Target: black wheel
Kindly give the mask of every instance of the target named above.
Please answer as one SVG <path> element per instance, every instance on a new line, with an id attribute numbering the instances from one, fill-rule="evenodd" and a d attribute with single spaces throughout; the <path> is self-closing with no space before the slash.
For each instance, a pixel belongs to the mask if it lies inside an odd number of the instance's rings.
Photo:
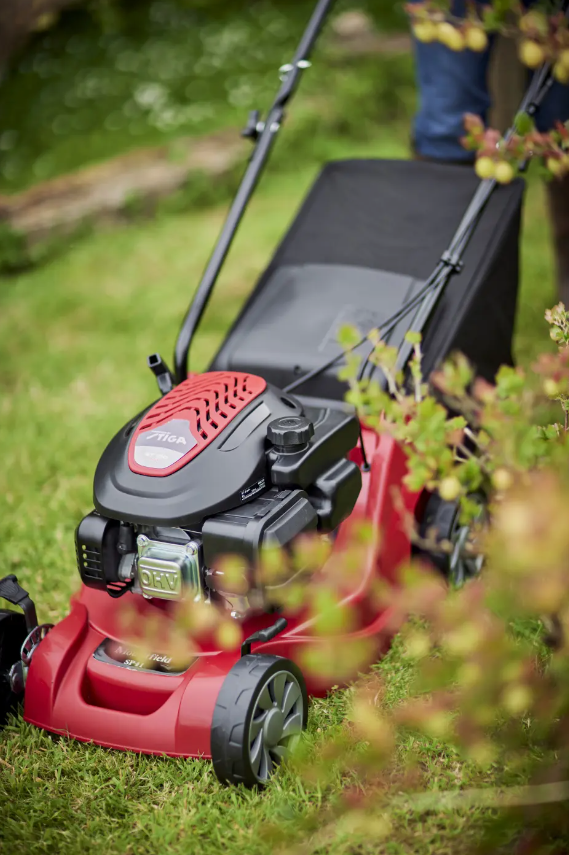
<path id="1" fill-rule="evenodd" d="M 463 584 L 468 579 L 478 575 L 481 571 L 484 563 L 484 556 L 473 554 L 466 547 L 472 544 L 472 526 L 460 522 L 460 507 L 458 502 L 446 502 L 437 494 L 432 494 L 428 500 L 419 533 L 423 539 L 433 539 L 438 543 L 450 544 L 451 551 L 434 549 L 420 551 L 451 583 L 458 586 Z M 485 502 L 482 496 L 475 496 L 480 504 L 480 521 L 486 516 Z"/>
<path id="2" fill-rule="evenodd" d="M 23 614 L 8 610 L 0 610 L 0 729 L 5 725 L 8 715 L 16 709 L 18 704 L 23 698 L 23 693 L 15 694 L 11 688 L 9 674 L 11 667 L 20 660 L 21 647 L 27 636 L 26 624 Z"/>
<path id="3" fill-rule="evenodd" d="M 286 757 L 306 726 L 308 714 L 308 701 L 305 683 L 300 669 L 288 659 L 270 655 L 246 655 L 238 661 L 226 677 L 219 694 L 213 716 L 211 739 L 211 753 L 216 774 L 221 783 L 242 784 L 250 788 L 265 785 Z"/>

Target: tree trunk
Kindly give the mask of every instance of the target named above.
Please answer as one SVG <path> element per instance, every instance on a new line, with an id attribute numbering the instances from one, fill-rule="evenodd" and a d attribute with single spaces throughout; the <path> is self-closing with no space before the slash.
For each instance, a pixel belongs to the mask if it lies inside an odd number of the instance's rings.
<path id="1" fill-rule="evenodd" d="M 520 104 L 527 82 L 527 73 L 518 58 L 515 39 L 498 36 L 492 58 L 490 69 L 490 88 L 492 93 L 493 107 L 489 122 L 490 126 L 504 133 L 510 126 Z"/>
<path id="2" fill-rule="evenodd" d="M 57 15 L 64 8 L 73 4 L 76 0 L 0 0 L 0 75 L 2 74 L 12 56 L 23 46 L 31 31 L 40 26 L 47 16 Z"/>

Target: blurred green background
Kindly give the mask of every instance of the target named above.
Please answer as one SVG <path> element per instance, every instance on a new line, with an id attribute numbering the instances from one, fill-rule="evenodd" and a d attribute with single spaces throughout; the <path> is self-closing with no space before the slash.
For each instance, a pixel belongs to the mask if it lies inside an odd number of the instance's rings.
<path id="1" fill-rule="evenodd" d="M 97 0 L 72 5 L 57 16 L 44 15 L 33 26 L 47 29 L 29 33 L 23 50 L 10 58 L 0 90 L 0 192 L 14 190 L 141 145 L 155 144 L 182 135 L 195 135 L 242 122 L 248 110 L 267 103 L 275 91 L 276 69 L 290 58 L 315 3 L 311 0 L 150 0 Z M 355 7 L 368 13 L 384 33 L 402 30 L 407 26 L 402 4 L 383 0 L 337 3 L 337 14 Z M 326 69 L 319 63 L 311 89 L 326 86 Z M 383 108 L 377 98 L 365 111 L 377 117 Z M 356 118 L 356 114 L 345 116 L 346 123 Z M 50 0 L 56 6 L 65 0 Z"/>

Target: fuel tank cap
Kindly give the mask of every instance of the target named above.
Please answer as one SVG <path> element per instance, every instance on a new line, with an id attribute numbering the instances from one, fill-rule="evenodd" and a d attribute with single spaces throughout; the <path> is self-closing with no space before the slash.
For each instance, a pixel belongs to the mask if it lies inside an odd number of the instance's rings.
<path id="1" fill-rule="evenodd" d="M 274 446 L 277 451 L 290 452 L 296 452 L 307 446 L 310 440 L 314 435 L 314 427 L 312 422 L 308 418 L 301 416 L 286 416 L 274 420 L 269 423 L 267 430 L 267 436 L 269 440 Z"/>

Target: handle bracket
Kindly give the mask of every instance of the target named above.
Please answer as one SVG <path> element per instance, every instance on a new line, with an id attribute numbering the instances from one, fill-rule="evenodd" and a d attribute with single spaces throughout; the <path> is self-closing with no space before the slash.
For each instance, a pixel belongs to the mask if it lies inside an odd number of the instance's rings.
<path id="1" fill-rule="evenodd" d="M 252 644 L 255 643 L 266 643 L 273 639 L 287 628 L 289 622 L 284 618 L 280 618 L 271 626 L 257 632 L 248 637 L 243 643 L 241 647 L 241 657 L 251 654 Z"/>

